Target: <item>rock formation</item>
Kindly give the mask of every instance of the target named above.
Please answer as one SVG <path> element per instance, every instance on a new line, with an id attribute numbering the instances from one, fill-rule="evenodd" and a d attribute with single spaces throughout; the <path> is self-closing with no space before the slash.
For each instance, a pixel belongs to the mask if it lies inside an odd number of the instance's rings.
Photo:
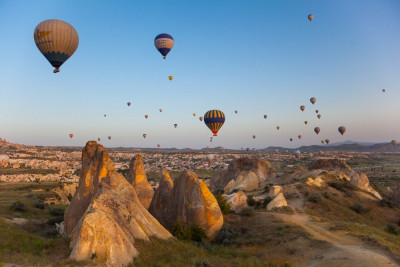
<path id="1" fill-rule="evenodd" d="M 195 224 L 199 226 L 205 230 L 208 239 L 214 239 L 223 225 L 223 216 L 215 198 L 203 181 L 199 179 L 194 172 L 184 171 L 174 182 L 170 196 L 167 201 L 156 203 L 155 199 L 151 209 L 153 215 L 160 219 L 164 226 L 170 229 L 176 222 L 180 222 L 183 226 L 187 228 Z M 162 195 L 160 191 L 161 189 L 161 184 L 160 186 L 155 195 Z M 164 185 L 165 192 L 169 191 L 166 188 L 170 185 Z M 158 215 L 163 213 L 163 216 Z"/>
<path id="2" fill-rule="evenodd" d="M 152 200 L 154 193 L 153 189 L 148 182 L 143 162 L 141 155 L 137 155 L 133 157 L 129 165 L 129 169 L 128 180 L 133 186 L 143 206 L 148 209 Z"/>
<path id="3" fill-rule="evenodd" d="M 400 206 L 400 182 L 397 182 L 393 188 L 392 191 L 392 200 L 396 205 Z"/>
<path id="4" fill-rule="evenodd" d="M 276 196 L 281 192 L 282 192 L 282 187 L 277 185 L 271 186 L 268 192 L 258 196 L 253 196 L 253 199 L 258 202 L 259 202 L 268 198 L 272 199 Z"/>
<path id="5" fill-rule="evenodd" d="M 112 161 L 103 146 L 99 145 L 94 141 L 89 141 L 82 152 L 82 169 L 78 188 L 64 216 L 64 229 L 67 235 L 72 236 L 70 245 L 72 251 L 69 259 L 80 261 L 89 260 L 95 258 L 97 264 L 103 266 L 124 266 L 130 263 L 138 253 L 134 246 L 134 241 L 138 239 L 149 240 L 150 235 L 163 239 L 171 238 L 171 234 L 166 230 L 159 223 L 142 205 L 132 185 L 120 174 L 116 170 Z"/>
<path id="6" fill-rule="evenodd" d="M 268 203 L 267 208 L 268 211 L 271 211 L 272 209 L 281 207 L 288 206 L 287 202 L 283 194 L 284 193 L 279 193 L 272 201 Z"/>
<path id="7" fill-rule="evenodd" d="M 239 191 L 239 192 L 231 194 L 232 195 L 223 195 L 227 202 L 230 206 L 231 210 L 235 212 L 236 213 L 240 213 L 244 208 L 248 207 L 247 200 L 247 196 L 243 191 Z"/>
<path id="8" fill-rule="evenodd" d="M 159 185 L 156 191 L 149 207 L 149 211 L 162 225 L 166 225 L 166 221 L 165 216 L 167 212 L 167 204 L 171 195 L 172 190 L 173 186 L 173 183 L 168 172 L 165 172 L 164 175 L 163 179 L 161 180 Z"/>
<path id="9" fill-rule="evenodd" d="M 220 173 L 211 178 L 210 183 L 210 189 L 213 191 L 220 190 L 224 190 L 227 195 L 232 191 L 237 190 L 250 191 L 255 189 L 264 184 L 272 175 L 274 171 L 271 167 L 271 165 L 268 161 L 244 157 L 238 159 L 229 165 L 228 169 L 225 173 Z"/>

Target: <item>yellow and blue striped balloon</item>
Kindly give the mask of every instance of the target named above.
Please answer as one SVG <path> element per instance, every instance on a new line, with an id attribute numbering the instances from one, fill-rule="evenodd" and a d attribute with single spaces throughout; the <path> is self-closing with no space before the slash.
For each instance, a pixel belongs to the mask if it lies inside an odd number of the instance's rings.
<path id="1" fill-rule="evenodd" d="M 73 55 L 77 48 L 79 43 L 79 37 L 76 31 L 73 26 L 68 23 L 64 21 L 53 19 L 43 21 L 36 26 L 34 33 L 34 40 L 37 46 L 40 51 L 46 58 L 55 69 L 53 73 L 59 72 L 60 67 L 67 59 Z"/>
<path id="2" fill-rule="evenodd" d="M 168 34 L 164 33 L 163 33 L 156 36 L 154 42 L 156 49 L 162 54 L 164 59 L 166 59 L 167 54 L 170 52 L 173 47 L 174 43 L 174 40 L 172 36 Z"/>
<path id="3" fill-rule="evenodd" d="M 214 136 L 217 136 L 217 134 L 220 129 L 223 125 L 225 121 L 225 116 L 223 112 L 219 110 L 209 110 L 211 111 L 206 112 L 204 116 L 204 121 L 208 128 L 213 132 Z"/>

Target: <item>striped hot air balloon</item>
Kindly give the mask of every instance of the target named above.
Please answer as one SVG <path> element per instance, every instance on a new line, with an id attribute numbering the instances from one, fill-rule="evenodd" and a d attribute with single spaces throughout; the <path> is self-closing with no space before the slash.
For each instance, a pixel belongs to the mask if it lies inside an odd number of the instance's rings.
<path id="1" fill-rule="evenodd" d="M 36 27 L 34 33 L 34 40 L 37 46 L 40 51 L 46 58 L 55 69 L 53 72 L 56 73 L 60 71 L 59 69 L 61 65 L 73 55 L 77 48 L 79 43 L 79 38 L 78 34 L 74 28 L 68 23 L 64 21 L 54 19 L 51 19 L 40 22 Z"/>
<path id="2" fill-rule="evenodd" d="M 217 134 L 220 129 L 224 123 L 225 121 L 225 116 L 223 112 L 219 110 L 211 110 L 207 112 L 206 112 L 204 116 L 204 121 L 208 128 L 213 132 L 214 136 L 217 136 Z"/>
<path id="3" fill-rule="evenodd" d="M 168 34 L 164 33 L 163 33 L 156 36 L 154 42 L 156 48 L 162 55 L 165 60 L 167 55 L 170 52 L 173 47 L 174 43 L 174 40 L 172 36 Z"/>

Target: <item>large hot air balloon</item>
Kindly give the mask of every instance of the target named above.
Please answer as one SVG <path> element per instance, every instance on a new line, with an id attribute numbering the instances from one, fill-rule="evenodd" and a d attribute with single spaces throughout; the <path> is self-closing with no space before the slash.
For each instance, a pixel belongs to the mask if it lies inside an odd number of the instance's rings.
<path id="1" fill-rule="evenodd" d="M 69 133 L 69 137 L 72 139 L 74 135 L 71 133 L 70 135 Z"/>
<path id="2" fill-rule="evenodd" d="M 146 138 L 147 134 L 143 134 L 143 138 Z"/>
<path id="3" fill-rule="evenodd" d="M 0 166 L 4 168 L 8 166 L 9 160 L 9 156 L 7 155 L 2 154 L 4 155 L 0 155 Z"/>
<path id="4" fill-rule="evenodd" d="M 108 138 L 110 141 L 112 137 L 110 136 L 108 136 Z"/>
<path id="5" fill-rule="evenodd" d="M 311 21 L 313 20 L 314 16 L 313 14 L 309 14 L 308 16 L 308 20 Z"/>
<path id="6" fill-rule="evenodd" d="M 173 80 L 173 76 L 170 76 L 168 77 L 171 82 Z"/>
<path id="7" fill-rule="evenodd" d="M 346 129 L 346 127 L 344 126 L 340 126 L 338 129 L 338 130 L 341 134 L 342 135 L 345 133 Z"/>
<path id="8" fill-rule="evenodd" d="M 191 114 L 194 116 L 192 117 L 196 117 L 196 113 Z"/>
<path id="9" fill-rule="evenodd" d="M 324 141 L 328 144 L 331 142 L 329 141 L 331 140 L 327 139 Z"/>
<path id="10" fill-rule="evenodd" d="M 154 42 L 156 48 L 162 55 L 165 60 L 167 55 L 173 47 L 174 43 L 174 40 L 172 36 L 168 34 L 164 33 L 163 33 L 156 36 Z"/>
<path id="11" fill-rule="evenodd" d="M 321 118 L 321 114 L 319 114 L 317 116 L 319 120 Z"/>
<path id="12" fill-rule="evenodd" d="M 256 137 L 256 135 L 251 136 L 253 137 L 254 140 Z"/>
<path id="13" fill-rule="evenodd" d="M 55 69 L 53 72 L 56 73 L 60 71 L 59 69 L 62 64 L 66 61 L 73 55 L 77 48 L 79 43 L 79 37 L 75 29 L 68 23 L 64 21 L 53 19 L 43 21 L 37 25 L 34 31 L 34 40 L 39 50 L 45 57 Z"/>
<path id="14" fill-rule="evenodd" d="M 237 112 L 239 111 L 235 110 L 235 114 L 239 113 Z"/>
<path id="15" fill-rule="evenodd" d="M 199 117 L 199 120 L 202 121 L 203 121 L 203 117 Z"/>
<path id="16" fill-rule="evenodd" d="M 301 106 L 300 107 L 301 111 L 304 111 L 305 110 L 305 106 L 303 105 Z"/>
<path id="17" fill-rule="evenodd" d="M 163 111 L 160 107 L 159 111 L 162 112 Z"/>
<path id="18" fill-rule="evenodd" d="M 308 121 L 304 121 L 304 124 L 307 125 L 308 123 Z"/>
<path id="19" fill-rule="evenodd" d="M 178 124 L 174 124 L 174 127 L 177 128 Z"/>
<path id="20" fill-rule="evenodd" d="M 277 126 L 276 129 L 279 130 L 280 130 L 280 126 Z"/>
<path id="21" fill-rule="evenodd" d="M 298 135 L 298 139 L 301 139 L 302 137 L 302 135 Z"/>
<path id="22" fill-rule="evenodd" d="M 319 127 L 315 127 L 314 130 L 317 135 L 320 133 L 320 128 Z"/>
<path id="23" fill-rule="evenodd" d="M 310 102 L 313 104 L 315 104 L 316 100 L 315 96 L 314 98 L 313 96 L 311 99 L 310 97 Z"/>
<path id="24" fill-rule="evenodd" d="M 397 145 L 399 143 L 395 140 L 392 140 L 391 143 L 393 146 Z"/>
<path id="25" fill-rule="evenodd" d="M 217 134 L 220 129 L 223 125 L 225 121 L 225 116 L 223 112 L 219 110 L 209 110 L 211 111 L 207 111 L 204 116 L 204 121 L 208 128 L 213 132 L 214 136 L 217 136 Z"/>
<path id="26" fill-rule="evenodd" d="M 148 115 L 145 115 L 146 120 L 148 117 Z"/>
<path id="27" fill-rule="evenodd" d="M 214 155 L 212 154 L 207 154 L 206 157 L 206 161 L 207 159 L 208 163 L 212 163 L 212 162 L 214 159 Z"/>
<path id="28" fill-rule="evenodd" d="M 131 102 L 127 102 L 127 105 L 130 106 L 131 104 Z"/>
<path id="29" fill-rule="evenodd" d="M 293 138 L 290 138 L 291 143 L 293 140 Z"/>
<path id="30" fill-rule="evenodd" d="M 267 115 L 264 115 L 264 119 L 268 118 L 267 117 Z"/>

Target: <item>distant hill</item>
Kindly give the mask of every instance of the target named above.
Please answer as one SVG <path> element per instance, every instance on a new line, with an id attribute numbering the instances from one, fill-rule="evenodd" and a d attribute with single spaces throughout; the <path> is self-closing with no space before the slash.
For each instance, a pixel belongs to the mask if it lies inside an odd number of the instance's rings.
<path id="1" fill-rule="evenodd" d="M 365 146 L 371 146 L 376 144 L 378 143 L 368 142 L 359 142 L 347 140 L 343 142 L 332 143 L 327 146 L 333 146 L 346 145 L 357 144 Z"/>

